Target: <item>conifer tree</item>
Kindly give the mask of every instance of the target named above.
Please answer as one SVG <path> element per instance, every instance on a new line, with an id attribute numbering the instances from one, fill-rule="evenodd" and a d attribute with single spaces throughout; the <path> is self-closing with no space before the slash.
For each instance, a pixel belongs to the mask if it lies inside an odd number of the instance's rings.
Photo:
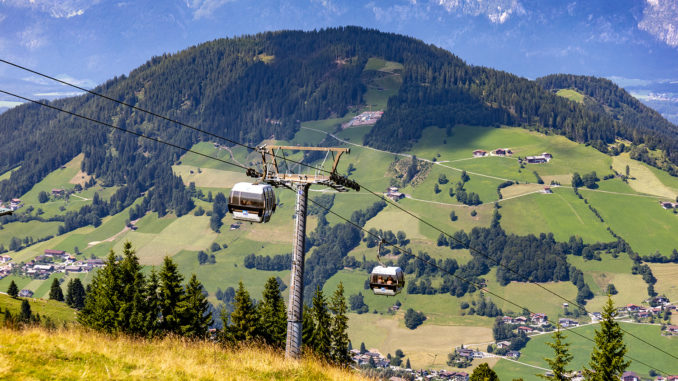
<path id="1" fill-rule="evenodd" d="M 29 300 L 23 299 L 22 301 L 21 308 L 18 320 L 22 323 L 27 324 L 31 322 L 33 317 L 30 305 L 28 301 Z"/>
<path id="2" fill-rule="evenodd" d="M 406 363 L 406 369 L 411 369 L 410 360 L 408 356 Z"/>
<path id="3" fill-rule="evenodd" d="M 193 338 L 203 338 L 207 336 L 208 330 L 213 321 L 209 309 L 209 304 L 203 292 L 203 286 L 197 279 L 194 273 L 186 286 L 185 296 L 179 304 L 178 308 L 181 318 L 181 335 Z"/>
<path id="4" fill-rule="evenodd" d="M 59 280 L 56 278 L 54 278 L 50 288 L 49 299 L 52 300 L 60 301 L 64 301 L 64 297 L 63 292 L 61 288 Z"/>
<path id="5" fill-rule="evenodd" d="M 608 294 L 608 300 L 603 309 L 602 318 L 600 322 L 601 329 L 595 331 L 595 344 L 589 365 L 592 369 L 584 369 L 587 380 L 601 381 L 618 380 L 630 364 L 630 361 L 624 361 L 624 355 L 628 352 L 623 340 L 623 333 L 619 324 L 613 319 L 618 315 L 610 296 Z"/>
<path id="6" fill-rule="evenodd" d="M 78 315 L 78 321 L 82 324 L 93 329 L 108 332 L 112 332 L 117 330 L 117 317 L 119 309 L 119 291 L 121 287 L 119 274 L 120 270 L 119 265 L 116 261 L 115 254 L 111 249 L 103 267 L 97 271 L 89 287 L 85 301 L 85 306 Z"/>
<path id="7" fill-rule="evenodd" d="M 348 327 L 347 307 L 344 295 L 344 288 L 342 282 L 340 282 L 331 300 L 330 309 L 333 315 L 330 333 L 332 350 L 331 355 L 332 361 L 337 364 L 344 365 L 348 365 L 351 360 L 349 354 L 349 340 L 347 331 Z"/>
<path id="8" fill-rule="evenodd" d="M 160 287 L 158 275 L 153 268 L 146 283 L 146 288 L 144 291 L 146 307 L 145 312 L 145 334 L 149 337 L 154 337 L 159 333 L 161 328 L 159 319 L 161 299 L 159 293 Z"/>
<path id="9" fill-rule="evenodd" d="M 19 291 L 18 287 L 14 281 L 15 280 L 12 280 L 9 286 L 7 291 L 8 295 L 12 297 L 13 298 L 17 298 L 18 296 Z"/>
<path id="10" fill-rule="evenodd" d="M 475 369 L 470 377 L 470 381 L 499 381 L 497 374 L 489 367 L 487 363 L 482 363 Z"/>
<path id="11" fill-rule="evenodd" d="M 319 286 L 317 286 L 312 302 L 312 312 L 314 327 L 313 332 L 311 336 L 309 345 L 314 352 L 319 356 L 331 360 L 330 356 L 331 352 L 331 339 L 330 335 L 331 319 L 328 309 L 327 303 Z"/>
<path id="12" fill-rule="evenodd" d="M 65 301 L 70 307 L 78 309 L 82 309 L 84 307 L 85 299 L 85 290 L 79 278 L 74 278 L 69 281 L 67 286 L 67 290 L 66 294 Z"/>
<path id="13" fill-rule="evenodd" d="M 259 331 L 259 321 L 257 308 L 250 297 L 249 293 L 245 288 L 241 280 L 239 286 L 236 292 L 234 300 L 234 310 L 230 316 L 231 324 L 224 328 L 227 338 L 236 342 L 251 341 L 258 337 Z"/>
<path id="14" fill-rule="evenodd" d="M 546 343 L 549 346 L 554 350 L 555 357 L 553 359 L 545 358 L 544 359 L 548 364 L 553 373 L 553 375 L 546 376 L 538 373 L 538 376 L 547 380 L 558 381 L 564 381 L 569 379 L 568 374 L 572 371 L 566 369 L 567 365 L 569 364 L 573 357 L 569 352 L 568 348 L 570 344 L 563 341 L 567 337 L 562 333 L 560 324 L 558 324 L 556 330 L 553 334 L 552 337 L 554 341 Z"/>
<path id="15" fill-rule="evenodd" d="M 162 269 L 159 274 L 160 284 L 160 309 L 162 316 L 162 326 L 165 331 L 180 334 L 181 317 L 178 310 L 179 303 L 184 299 L 184 290 L 182 286 L 183 277 L 178 271 L 177 266 L 170 257 L 165 257 Z"/>
<path id="16" fill-rule="evenodd" d="M 268 344 L 278 348 L 284 348 L 286 337 L 286 310 L 283 298 L 281 294 L 278 281 L 275 277 L 270 277 L 265 285 L 263 293 L 263 299 L 259 307 L 261 332 L 264 339 Z"/>
<path id="17" fill-rule="evenodd" d="M 141 271 L 141 266 L 135 252 L 132 248 L 131 244 L 128 240 L 123 247 L 123 259 L 120 263 L 120 281 L 121 287 L 119 296 L 120 302 L 120 308 L 118 312 L 118 329 L 123 332 L 139 335 L 145 334 L 145 312 L 146 304 L 144 299 L 145 279 Z"/>
<path id="18" fill-rule="evenodd" d="M 302 346 L 310 350 L 312 349 L 310 345 L 313 334 L 315 327 L 312 310 L 308 305 L 304 305 L 302 311 Z"/>

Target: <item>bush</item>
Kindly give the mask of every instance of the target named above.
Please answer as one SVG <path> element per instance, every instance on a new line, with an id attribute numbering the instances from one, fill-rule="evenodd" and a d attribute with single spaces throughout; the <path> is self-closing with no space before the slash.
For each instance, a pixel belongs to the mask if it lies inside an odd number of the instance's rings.
<path id="1" fill-rule="evenodd" d="M 404 319 L 405 319 L 405 324 L 407 328 L 414 330 L 426 320 L 426 317 L 423 312 L 417 312 L 410 308 L 406 311 Z"/>

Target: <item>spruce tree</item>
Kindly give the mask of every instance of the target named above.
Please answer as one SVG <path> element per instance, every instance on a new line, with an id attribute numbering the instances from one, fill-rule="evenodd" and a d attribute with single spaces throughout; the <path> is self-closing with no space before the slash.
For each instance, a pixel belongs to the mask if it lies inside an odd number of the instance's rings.
<path id="1" fill-rule="evenodd" d="M 82 284 L 79 278 L 74 278 L 69 281 L 67 286 L 67 290 L 66 294 L 65 301 L 70 307 L 78 309 L 82 309 L 84 307 L 85 299 L 85 289 Z"/>
<path id="2" fill-rule="evenodd" d="M 84 307 L 78 315 L 78 321 L 85 326 L 106 332 L 112 332 L 117 330 L 117 317 L 119 309 L 119 290 L 121 289 L 120 280 L 120 269 L 115 257 L 115 254 L 112 249 L 109 253 L 104 266 L 96 272 L 90 285 L 88 285 L 89 290 L 86 297 Z"/>
<path id="3" fill-rule="evenodd" d="M 214 322 L 209 311 L 209 304 L 203 292 L 203 287 L 194 273 L 186 286 L 185 296 L 179 304 L 178 308 L 181 318 L 180 326 L 182 335 L 193 338 L 203 338 L 207 336 L 209 326 Z"/>
<path id="4" fill-rule="evenodd" d="M 23 299 L 22 301 L 21 308 L 18 320 L 22 323 L 27 324 L 31 322 L 32 320 L 32 313 L 30 305 L 28 301 L 29 300 Z"/>
<path id="5" fill-rule="evenodd" d="M 177 266 L 169 257 L 165 257 L 162 269 L 159 274 L 160 284 L 160 309 L 162 316 L 162 328 L 167 332 L 179 334 L 181 319 L 178 309 L 179 303 L 184 299 L 184 290 L 182 286 L 183 277 L 178 271 Z"/>
<path id="6" fill-rule="evenodd" d="M 145 335 L 145 313 L 146 304 L 144 299 L 145 279 L 141 271 L 141 266 L 135 252 L 132 248 L 131 244 L 128 240 L 123 247 L 123 259 L 120 263 L 120 281 L 121 287 L 119 296 L 120 302 L 120 308 L 118 312 L 118 319 L 117 324 L 120 331 L 136 335 Z"/>
<path id="7" fill-rule="evenodd" d="M 13 298 L 17 298 L 18 296 L 19 291 L 18 287 L 14 281 L 15 280 L 12 280 L 9 286 L 7 291 L 8 295 L 12 297 Z"/>
<path id="8" fill-rule="evenodd" d="M 59 280 L 56 278 L 54 278 L 50 288 L 49 299 L 52 300 L 60 301 L 64 301 L 64 297 L 60 284 Z"/>
<path id="9" fill-rule="evenodd" d="M 628 352 L 623 340 L 623 333 L 619 324 L 613 319 L 618 315 L 610 296 L 608 296 L 608 301 L 603 309 L 602 318 L 600 322 L 601 329 L 595 331 L 595 344 L 589 364 L 591 369 L 584 368 L 584 371 L 587 379 L 597 381 L 618 380 L 630 364 L 630 361 L 624 361 L 624 355 Z"/>
<path id="10" fill-rule="evenodd" d="M 348 327 L 347 306 L 344 294 L 344 288 L 342 283 L 340 282 L 331 300 L 330 309 L 333 315 L 330 332 L 332 349 L 331 354 L 332 361 L 337 364 L 344 365 L 348 365 L 351 360 L 349 353 L 349 340 L 347 331 Z"/>
<path id="11" fill-rule="evenodd" d="M 270 277 L 266 283 L 263 293 L 263 299 L 259 307 L 261 332 L 264 339 L 268 344 L 278 348 L 284 348 L 286 337 L 286 310 L 283 298 L 281 294 L 278 281 L 275 277 Z"/>
<path id="12" fill-rule="evenodd" d="M 313 314 L 312 309 L 308 306 L 304 304 L 302 311 L 302 347 L 304 347 L 310 350 L 312 349 L 310 345 L 315 327 L 315 324 L 313 318 Z"/>
<path id="13" fill-rule="evenodd" d="M 411 369 L 410 360 L 408 356 L 406 363 L 406 369 Z"/>
<path id="14" fill-rule="evenodd" d="M 317 355 L 331 361 L 330 355 L 331 353 L 331 339 L 330 335 L 331 319 L 327 304 L 322 291 L 318 285 L 312 301 L 312 312 L 314 327 L 310 340 L 309 346 Z"/>
<path id="15" fill-rule="evenodd" d="M 497 374 L 489 367 L 487 363 L 482 363 L 475 369 L 470 377 L 470 381 L 499 381 Z"/>
<path id="16" fill-rule="evenodd" d="M 245 288 L 241 280 L 239 286 L 236 292 L 234 300 L 234 310 L 230 316 L 231 324 L 224 328 L 227 337 L 236 342 L 252 341 L 259 336 L 259 321 L 257 308 L 250 297 L 249 293 Z"/>
<path id="17" fill-rule="evenodd" d="M 160 306 L 161 300 L 159 292 L 160 292 L 159 277 L 153 268 L 146 283 L 146 288 L 144 291 L 146 305 L 144 322 L 145 328 L 144 330 L 147 337 L 154 337 L 160 333 L 161 325 L 159 318 L 160 314 Z"/>
<path id="18" fill-rule="evenodd" d="M 567 365 L 569 364 L 573 357 L 569 352 L 568 348 L 570 344 L 563 341 L 567 337 L 562 333 L 560 324 L 558 324 L 556 331 L 552 334 L 553 342 L 545 343 L 554 350 L 555 357 L 553 359 L 545 358 L 544 359 L 548 364 L 554 375 L 546 376 L 538 373 L 538 376 L 545 379 L 555 381 L 562 381 L 569 380 L 568 373 L 572 372 L 566 369 Z"/>

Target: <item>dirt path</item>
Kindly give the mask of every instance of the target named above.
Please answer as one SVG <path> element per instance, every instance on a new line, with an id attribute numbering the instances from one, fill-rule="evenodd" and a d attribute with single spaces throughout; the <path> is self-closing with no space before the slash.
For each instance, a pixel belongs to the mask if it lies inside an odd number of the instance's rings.
<path id="1" fill-rule="evenodd" d="M 101 241 L 95 241 L 89 242 L 87 248 L 94 246 L 103 242 L 111 242 L 113 241 L 121 235 L 130 230 L 132 229 L 126 225 L 121 231 L 110 237 Z M 140 219 L 137 219 L 130 222 L 131 225 L 135 225 L 139 220 Z"/>

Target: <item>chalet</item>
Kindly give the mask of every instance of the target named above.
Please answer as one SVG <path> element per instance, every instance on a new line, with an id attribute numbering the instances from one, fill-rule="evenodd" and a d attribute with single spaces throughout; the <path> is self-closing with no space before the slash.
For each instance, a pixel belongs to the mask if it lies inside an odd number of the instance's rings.
<path id="1" fill-rule="evenodd" d="M 578 321 L 565 318 L 560 318 L 559 320 L 559 324 L 563 327 L 565 328 L 570 327 L 574 327 L 579 325 L 579 323 Z"/>
<path id="2" fill-rule="evenodd" d="M 656 305 L 665 305 L 669 303 L 670 301 L 667 297 L 663 296 L 658 296 L 652 299 L 652 303 Z"/>
<path id="3" fill-rule="evenodd" d="M 629 371 L 627 371 L 623 373 L 621 379 L 623 381 L 640 381 L 639 377 L 638 376 L 635 372 Z"/>
<path id="4" fill-rule="evenodd" d="M 523 324 L 527 323 L 527 318 L 523 316 L 520 316 L 513 319 L 513 324 Z"/>
<path id="5" fill-rule="evenodd" d="M 21 291 L 20 289 L 18 296 L 21 297 L 27 297 L 25 298 L 32 297 L 34 293 L 34 292 L 30 290 L 26 289 L 22 289 Z"/>
<path id="6" fill-rule="evenodd" d="M 469 379 L 469 374 L 465 372 L 453 372 L 451 373 L 453 374 L 448 377 L 450 380 L 457 381 L 468 381 Z"/>
<path id="7" fill-rule="evenodd" d="M 7 255 L 0 255 L 0 263 L 4 263 L 8 262 L 12 260 L 11 256 Z"/>
<path id="8" fill-rule="evenodd" d="M 545 194 L 552 194 L 553 192 L 550 186 L 546 186 L 544 187 L 542 192 Z"/>
<path id="9" fill-rule="evenodd" d="M 649 311 L 645 310 L 639 310 L 637 313 L 638 318 L 646 318 L 650 316 L 652 314 Z"/>
<path id="10" fill-rule="evenodd" d="M 38 271 L 52 271 L 54 270 L 54 266 L 52 265 L 34 265 L 33 268 L 34 269 Z"/>
<path id="11" fill-rule="evenodd" d="M 674 334 L 678 334 L 678 326 L 676 325 L 669 325 L 666 329 L 667 332 Z"/>
<path id="12" fill-rule="evenodd" d="M 527 163 L 531 164 L 535 164 L 546 163 L 550 161 L 552 157 L 552 155 L 548 153 L 545 152 L 540 155 L 534 156 L 527 156 L 526 159 Z"/>
<path id="13" fill-rule="evenodd" d="M 22 207 L 23 205 L 22 201 L 20 199 L 16 198 L 15 198 L 11 200 L 9 205 L 9 209 L 13 211 L 18 209 Z"/>
<path id="14" fill-rule="evenodd" d="M 496 343 L 497 348 L 501 349 L 509 347 L 511 343 L 508 341 L 501 341 Z"/>
<path id="15" fill-rule="evenodd" d="M 405 197 L 403 193 L 399 192 L 399 189 L 396 187 L 389 187 L 384 195 L 393 201 L 397 201 Z"/>
<path id="16" fill-rule="evenodd" d="M 521 355 L 519 351 L 509 351 L 508 353 L 507 351 L 506 357 L 514 359 L 518 359 L 520 356 Z"/>
<path id="17" fill-rule="evenodd" d="M 667 377 L 667 381 L 678 381 L 678 376 L 674 375 L 671 375 Z"/>
<path id="18" fill-rule="evenodd" d="M 103 267 L 105 263 L 103 259 L 96 258 L 98 259 L 90 259 L 85 261 L 86 264 L 93 267 Z"/>
<path id="19" fill-rule="evenodd" d="M 75 272 L 80 272 L 82 271 L 82 267 L 75 265 L 69 265 L 64 268 L 65 271 L 70 273 Z"/>
<path id="20" fill-rule="evenodd" d="M 641 307 L 633 304 L 627 304 L 626 309 L 629 312 L 635 312 L 641 309 Z"/>
<path id="21" fill-rule="evenodd" d="M 63 189 L 52 189 L 51 192 L 53 196 L 64 196 L 65 192 L 65 190 Z"/>
<path id="22" fill-rule="evenodd" d="M 472 358 L 475 351 L 471 349 L 465 348 L 458 348 L 460 349 L 456 349 L 456 351 L 457 355 L 471 359 Z"/>
<path id="23" fill-rule="evenodd" d="M 528 334 L 534 332 L 534 329 L 526 326 L 521 326 L 516 330 L 524 332 L 526 334 Z"/>
<path id="24" fill-rule="evenodd" d="M 65 251 L 61 250 L 45 249 L 44 251 L 44 255 L 47 256 L 54 256 L 63 257 L 66 253 Z"/>
<path id="25" fill-rule="evenodd" d="M 592 318 L 596 320 L 601 320 L 602 318 L 602 313 L 600 312 L 595 312 L 591 313 Z"/>
<path id="26" fill-rule="evenodd" d="M 514 318 L 509 316 L 503 316 L 502 319 L 503 323 L 508 324 L 514 324 Z"/>
<path id="27" fill-rule="evenodd" d="M 548 321 L 547 315 L 543 313 L 531 313 L 530 315 L 530 319 L 533 324 L 540 325 L 547 323 Z"/>
<path id="28" fill-rule="evenodd" d="M 487 156 L 487 151 L 483 150 L 474 150 L 473 153 L 473 157 L 482 157 Z"/>

